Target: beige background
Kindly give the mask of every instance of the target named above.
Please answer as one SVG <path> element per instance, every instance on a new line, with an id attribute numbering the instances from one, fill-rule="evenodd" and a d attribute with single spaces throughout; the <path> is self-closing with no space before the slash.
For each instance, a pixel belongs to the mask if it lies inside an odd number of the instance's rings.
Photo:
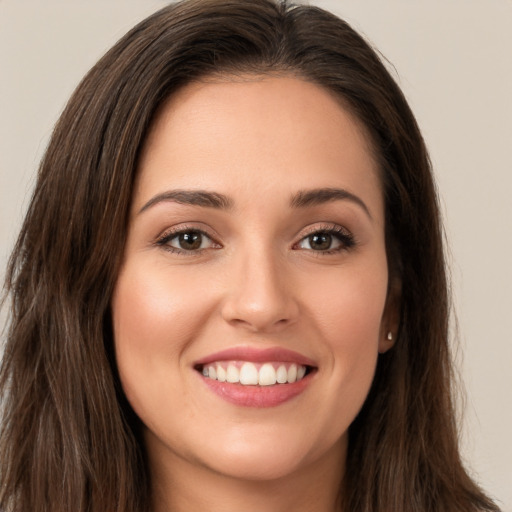
<path id="1" fill-rule="evenodd" d="M 395 66 L 394 74 L 405 92 L 418 119 L 429 147 L 439 182 L 450 248 L 456 311 L 458 316 L 460 345 L 458 360 L 467 393 L 462 432 L 464 456 L 476 477 L 489 492 L 500 500 L 505 512 L 512 512 L 512 231 L 512 0 L 346 0 L 319 0 L 311 2 L 336 12 L 367 36 Z M 166 3 L 161 0 L 0 0 L 0 269 L 4 267 L 29 198 L 36 168 L 54 124 L 66 100 L 82 76 L 101 54 L 140 19 Z"/>

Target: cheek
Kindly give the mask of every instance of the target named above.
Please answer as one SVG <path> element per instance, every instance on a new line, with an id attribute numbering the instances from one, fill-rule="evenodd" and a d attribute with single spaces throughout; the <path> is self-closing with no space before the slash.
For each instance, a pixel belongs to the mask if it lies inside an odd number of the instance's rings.
<path id="1" fill-rule="evenodd" d="M 307 299 L 311 313 L 315 317 L 319 327 L 325 334 L 333 348 L 339 346 L 352 352 L 364 352 L 364 347 L 371 347 L 377 349 L 387 292 L 387 274 L 386 259 L 371 265 L 363 265 L 340 267 L 337 271 L 313 276 L 307 286 Z"/>
<path id="2" fill-rule="evenodd" d="M 209 311 L 209 299 L 205 291 L 195 279 L 187 279 L 186 273 L 175 273 L 170 280 L 167 271 L 157 264 L 144 265 L 128 264 L 122 271 L 118 279 L 112 301 L 112 314 L 116 360 L 122 385 L 128 399 L 136 410 L 138 403 L 150 406 L 149 397 L 161 396 L 163 388 L 174 389 L 180 385 L 179 378 L 184 365 L 183 352 L 198 334 Z"/>
<path id="3" fill-rule="evenodd" d="M 365 400 L 373 379 L 378 355 L 379 342 L 382 335 L 382 321 L 387 291 L 387 270 L 384 259 L 378 264 L 364 266 L 361 271 L 354 268 L 340 268 L 337 276 L 332 274 L 321 280 L 317 274 L 314 285 L 310 282 L 309 305 L 310 313 L 315 319 L 315 325 L 330 353 L 327 363 L 330 380 L 331 389 L 336 390 L 331 396 L 332 402 L 331 409 L 347 412 L 345 418 L 353 419 Z"/>
<path id="4" fill-rule="evenodd" d="M 153 265 L 134 265 L 124 268 L 118 279 L 112 303 L 116 344 L 121 350 L 124 345 L 139 345 L 140 350 L 146 350 L 149 354 L 153 350 L 161 349 L 176 351 L 187 338 L 190 330 L 199 323 L 201 316 L 207 313 L 208 299 L 200 280 L 192 279 L 185 273 L 173 273 L 172 277 L 165 268 Z"/>

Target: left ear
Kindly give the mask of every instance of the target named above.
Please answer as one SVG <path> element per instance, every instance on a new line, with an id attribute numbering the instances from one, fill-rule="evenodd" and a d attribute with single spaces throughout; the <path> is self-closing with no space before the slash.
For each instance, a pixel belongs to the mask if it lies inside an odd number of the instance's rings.
<path id="1" fill-rule="evenodd" d="M 379 337 L 378 351 L 382 354 L 392 348 L 395 343 L 400 322 L 401 296 L 401 281 L 397 278 L 393 278 L 389 284 L 388 293 L 382 319 Z"/>

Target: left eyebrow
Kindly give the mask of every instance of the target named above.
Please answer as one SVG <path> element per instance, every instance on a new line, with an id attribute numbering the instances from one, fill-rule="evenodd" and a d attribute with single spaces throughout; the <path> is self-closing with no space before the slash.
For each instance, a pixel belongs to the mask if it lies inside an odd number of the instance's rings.
<path id="1" fill-rule="evenodd" d="M 201 190 L 169 190 L 153 197 L 139 210 L 139 214 L 145 211 L 153 206 L 162 202 L 170 202 L 217 209 L 230 209 L 233 205 L 233 201 L 225 195 L 213 192 Z"/>
<path id="2" fill-rule="evenodd" d="M 371 220 L 372 218 L 369 209 L 363 200 L 356 195 L 344 189 L 338 188 L 317 188 L 319 189 L 301 190 L 293 195 L 290 203 L 292 208 L 303 208 L 340 200 L 349 201 L 359 206 L 367 215 Z"/>

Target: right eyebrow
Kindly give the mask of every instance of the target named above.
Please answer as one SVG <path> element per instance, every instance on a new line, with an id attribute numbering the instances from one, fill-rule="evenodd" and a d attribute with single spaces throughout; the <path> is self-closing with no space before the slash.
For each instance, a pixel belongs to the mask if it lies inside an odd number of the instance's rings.
<path id="1" fill-rule="evenodd" d="M 292 208 L 302 208 L 322 204 L 333 201 L 342 200 L 347 200 L 357 205 L 365 212 L 368 217 L 372 220 L 372 216 L 368 207 L 362 199 L 356 195 L 344 189 L 338 188 L 328 188 L 322 188 L 306 190 L 300 190 L 292 197 L 291 204 Z"/>
<path id="2" fill-rule="evenodd" d="M 201 190 L 171 190 L 158 194 L 153 197 L 139 210 L 139 214 L 147 210 L 153 206 L 162 202 L 172 202 L 189 205 L 226 210 L 233 208 L 233 202 L 231 198 L 219 193 Z"/>

